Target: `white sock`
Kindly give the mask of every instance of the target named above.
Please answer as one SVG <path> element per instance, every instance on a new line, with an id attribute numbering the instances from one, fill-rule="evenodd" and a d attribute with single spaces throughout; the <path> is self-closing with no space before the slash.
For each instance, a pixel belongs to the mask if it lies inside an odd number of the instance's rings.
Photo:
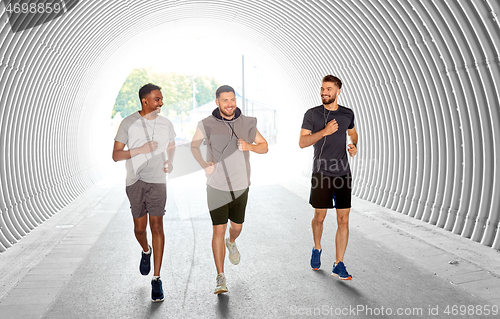
<path id="1" fill-rule="evenodd" d="M 151 252 L 150 246 L 148 246 L 148 250 L 149 251 L 145 252 L 143 250 L 144 254 L 150 254 Z"/>
<path id="2" fill-rule="evenodd" d="M 153 276 L 153 279 L 151 280 L 157 280 L 161 277 L 159 276 Z"/>

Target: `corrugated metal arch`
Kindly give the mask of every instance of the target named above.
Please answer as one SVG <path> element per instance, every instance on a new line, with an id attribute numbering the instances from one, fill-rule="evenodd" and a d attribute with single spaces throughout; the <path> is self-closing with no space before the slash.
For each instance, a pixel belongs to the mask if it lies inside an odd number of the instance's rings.
<path id="1" fill-rule="evenodd" d="M 102 158 L 93 147 L 96 138 L 91 131 L 98 121 L 90 90 L 102 74 L 106 59 L 130 39 L 154 27 L 180 28 L 188 23 L 213 26 L 246 39 L 267 51 L 286 72 L 301 104 L 298 114 L 316 103 L 319 78 L 328 73 L 336 74 L 346 83 L 341 102 L 355 109 L 360 137 L 359 154 L 352 164 L 355 182 L 355 195 L 500 250 L 500 196 L 498 161 L 500 146 L 499 82 L 500 78 L 499 1 L 468 0 L 448 1 L 417 0 L 395 1 L 314 0 L 291 2 L 274 0 L 264 1 L 210 1 L 194 0 L 126 2 L 111 0 L 107 1 L 73 3 L 71 10 L 41 25 L 13 32 L 5 10 L 0 17 L 0 252 L 5 250 L 100 179 L 99 164 Z M 310 158 L 302 159 L 304 173 L 308 175 Z M 41 17 L 33 14 L 25 19 L 37 19 Z"/>

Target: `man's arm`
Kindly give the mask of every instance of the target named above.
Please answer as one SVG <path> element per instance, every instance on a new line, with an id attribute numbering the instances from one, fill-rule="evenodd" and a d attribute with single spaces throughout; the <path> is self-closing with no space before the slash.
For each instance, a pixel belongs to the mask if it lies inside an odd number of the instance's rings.
<path id="1" fill-rule="evenodd" d="M 264 137 L 262 136 L 258 130 L 257 130 L 255 139 L 254 143 L 250 144 L 241 139 L 238 140 L 239 147 L 238 147 L 240 151 L 252 151 L 259 154 L 264 154 L 268 152 L 268 144 Z"/>
<path id="2" fill-rule="evenodd" d="M 213 173 L 214 169 L 214 163 L 212 162 L 208 163 L 203 159 L 200 148 L 202 142 L 204 138 L 203 134 L 198 126 L 193 137 L 191 144 L 191 151 L 194 157 L 203 169 L 205 169 L 206 173 L 209 174 Z"/>
<path id="3" fill-rule="evenodd" d="M 332 121 L 328 122 L 324 129 L 315 133 L 311 134 L 311 131 L 306 129 L 301 129 L 299 141 L 299 146 L 302 148 L 308 147 L 314 144 L 324 137 L 330 135 L 334 133 L 338 130 L 338 124 L 334 118 Z"/>
<path id="4" fill-rule="evenodd" d="M 146 143 L 140 147 L 128 150 L 124 150 L 126 144 L 116 141 L 115 140 L 112 157 L 115 162 L 129 159 L 137 155 L 142 154 L 146 154 L 154 151 L 158 148 L 158 143 L 154 141 L 150 141 Z"/>
<path id="5" fill-rule="evenodd" d="M 170 173 L 173 169 L 173 161 L 175 153 L 176 148 L 175 141 L 172 142 L 168 144 L 166 152 L 167 152 L 167 161 L 165 161 L 164 166 L 164 172 L 166 173 Z M 166 168 L 165 166 L 166 164 Z"/>
<path id="6" fill-rule="evenodd" d="M 171 142 L 170 142 L 167 147 L 167 160 L 171 162 L 173 162 L 174 157 L 176 149 L 175 141 Z"/>
<path id="7" fill-rule="evenodd" d="M 351 144 L 348 145 L 349 148 L 348 151 L 351 157 L 354 157 L 357 153 L 358 134 L 357 133 L 355 127 L 351 128 L 353 129 L 348 129 L 347 132 L 351 140 Z"/>

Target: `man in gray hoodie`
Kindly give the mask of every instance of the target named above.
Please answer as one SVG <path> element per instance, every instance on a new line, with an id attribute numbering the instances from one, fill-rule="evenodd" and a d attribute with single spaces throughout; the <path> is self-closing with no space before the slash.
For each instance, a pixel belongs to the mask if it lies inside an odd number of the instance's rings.
<path id="1" fill-rule="evenodd" d="M 245 215 L 245 211 L 250 183 L 250 174 L 249 151 L 261 154 L 268 153 L 268 144 L 256 128 L 257 118 L 244 116 L 236 104 L 235 90 L 231 86 L 223 85 L 216 90 L 216 103 L 217 107 L 212 114 L 199 123 L 191 144 L 191 150 L 195 158 L 206 173 L 207 179 L 207 199 L 213 225 L 212 247 L 217 273 L 215 294 L 228 292 L 224 273 L 225 245 L 228 249 L 230 262 L 237 265 L 241 259 L 235 241 L 240 234 Z M 201 144 L 204 138 L 207 142 L 207 162 L 203 158 L 200 149 Z M 230 220 L 229 237 L 224 240 L 227 228 L 228 220 Z"/>

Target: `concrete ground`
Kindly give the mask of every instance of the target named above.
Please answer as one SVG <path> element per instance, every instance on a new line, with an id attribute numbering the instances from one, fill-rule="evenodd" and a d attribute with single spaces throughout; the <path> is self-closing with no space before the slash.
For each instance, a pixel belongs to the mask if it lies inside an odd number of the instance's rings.
<path id="1" fill-rule="evenodd" d="M 500 306 L 500 255 L 497 251 L 422 222 L 359 199 L 354 198 L 350 221 L 350 237 L 345 260 L 348 271 L 354 276 L 352 281 L 344 282 L 329 276 L 334 259 L 335 212 L 330 211 L 325 222 L 323 241 L 322 268 L 318 271 L 311 270 L 309 263 L 312 245 L 311 225 L 312 209 L 308 203 L 308 179 L 300 177 L 289 178 L 274 175 L 268 170 L 258 171 L 255 167 L 243 232 L 237 241 L 242 263 L 234 267 L 226 258 L 225 269 L 229 293 L 221 295 L 213 295 L 216 273 L 211 250 L 211 223 L 207 207 L 203 175 L 199 172 L 169 181 L 167 211 L 164 221 L 166 241 L 161 278 L 166 297 L 163 303 L 150 303 L 151 276 L 141 276 L 139 272 L 140 248 L 133 235 L 133 225 L 123 183 L 124 171 L 118 179 L 109 177 L 88 191 L 0 256 L 0 318 L 12 319 L 21 318 L 285 318 L 296 317 L 369 318 L 469 318 L 474 317 L 497 318 L 492 312 Z M 490 316 L 478 316 L 490 310 Z M 268 161 L 265 157 L 253 161 Z"/>

